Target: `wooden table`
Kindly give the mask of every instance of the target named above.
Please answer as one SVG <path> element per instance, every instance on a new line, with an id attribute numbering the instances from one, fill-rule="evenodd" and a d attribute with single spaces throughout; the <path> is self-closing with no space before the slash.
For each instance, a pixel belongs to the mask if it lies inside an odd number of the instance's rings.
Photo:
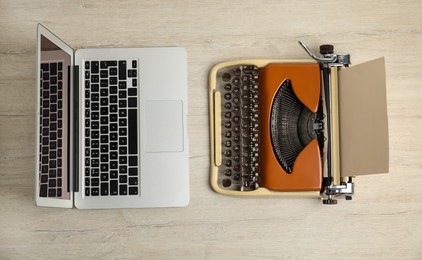
<path id="1" fill-rule="evenodd" d="M 59 258 L 230 259 L 422 259 L 422 29 L 422 2 L 418 1 L 301 1 L 193 1 L 83 1 L 32 1 L 2 0 L 0 7 L 0 259 Z M 36 24 L 41 22 L 74 48 L 173 46 L 185 46 L 188 54 L 189 112 L 188 130 L 190 145 L 190 186 L 191 202 L 187 208 L 171 209 L 89 210 L 37 208 L 34 203 L 35 70 Z M 308 58 L 297 42 L 299 38 L 315 50 L 322 43 L 333 43 L 338 52 L 349 52 L 355 64 L 383 56 L 386 60 L 390 145 L 390 174 L 359 177 L 356 182 L 356 194 L 352 201 L 342 201 L 336 206 L 323 206 L 319 200 L 305 199 L 246 199 L 226 197 L 213 192 L 209 185 L 209 161 L 208 72 L 214 64 L 224 61 L 243 58 Z"/>

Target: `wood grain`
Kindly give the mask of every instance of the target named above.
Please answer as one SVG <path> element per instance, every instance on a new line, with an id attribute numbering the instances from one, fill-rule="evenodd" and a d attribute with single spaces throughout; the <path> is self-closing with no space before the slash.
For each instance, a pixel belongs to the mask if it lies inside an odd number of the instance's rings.
<path id="1" fill-rule="evenodd" d="M 207 259 L 422 259 L 422 80 L 422 1 L 262 1 L 137 1 L 133 0 L 113 1 L 86 0 L 74 1 L 57 1 L 1 0 L 0 5 L 0 253 L 0 259 L 76 258 Z M 190 186 L 191 202 L 188 208 L 179 209 L 94 210 L 90 211 L 38 208 L 34 204 L 34 170 L 35 48 L 37 23 L 42 23 L 74 48 L 172 46 L 185 46 L 188 54 L 189 113 L 188 130 L 190 145 Z M 387 87 L 390 143 L 390 174 L 358 177 L 354 199 L 332 207 L 322 205 L 320 201 L 303 199 L 241 199 L 222 196 L 211 191 L 209 184 L 209 165 L 208 72 L 214 64 L 224 61 L 243 58 L 307 58 L 296 42 L 299 38 L 314 48 L 323 43 L 333 43 L 338 51 L 351 53 L 353 63 L 359 63 L 382 56 L 386 56 Z"/>

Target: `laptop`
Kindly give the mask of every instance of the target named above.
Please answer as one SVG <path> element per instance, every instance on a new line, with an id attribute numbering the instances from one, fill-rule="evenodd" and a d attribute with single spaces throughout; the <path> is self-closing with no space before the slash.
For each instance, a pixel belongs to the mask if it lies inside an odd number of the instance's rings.
<path id="1" fill-rule="evenodd" d="M 185 49 L 178 47 L 154 48 L 124 48 L 80 49 L 76 51 L 39 23 L 37 31 L 37 65 L 36 144 L 35 197 L 37 206 L 88 209 L 111 208 L 180 207 L 187 206 L 189 202 L 189 173 L 187 126 L 187 61 Z"/>

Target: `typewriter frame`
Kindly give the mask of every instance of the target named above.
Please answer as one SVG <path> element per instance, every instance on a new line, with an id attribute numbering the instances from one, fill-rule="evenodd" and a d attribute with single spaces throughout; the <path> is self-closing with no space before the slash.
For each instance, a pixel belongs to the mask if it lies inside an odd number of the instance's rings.
<path id="1" fill-rule="evenodd" d="M 341 178 L 340 173 L 339 138 L 338 97 L 338 82 L 337 73 L 341 68 L 349 65 L 350 55 L 338 55 L 330 53 L 321 58 L 310 52 L 305 45 L 299 42 L 302 46 L 314 60 L 310 59 L 297 60 L 295 59 L 282 60 L 262 59 L 253 59 L 237 60 L 220 63 L 214 66 L 210 72 L 209 91 L 210 117 L 211 165 L 210 184 L 214 191 L 221 194 L 234 196 L 277 197 L 304 198 L 322 198 L 325 204 L 336 204 L 334 197 L 341 195 L 345 195 L 346 200 L 350 200 L 354 190 L 353 177 L 345 177 Z M 221 155 L 221 116 L 216 116 L 221 114 L 221 94 L 215 91 L 217 82 L 217 73 L 221 68 L 244 64 L 254 65 L 258 67 L 263 67 L 271 63 L 292 64 L 314 64 L 319 63 L 321 74 L 321 90 L 327 85 L 330 90 L 330 107 L 331 121 L 328 126 L 324 121 L 325 127 L 330 128 L 330 142 L 328 142 L 331 152 L 331 157 L 327 156 L 327 160 L 321 161 L 323 166 L 326 162 L 331 165 L 329 174 L 331 180 L 327 186 L 322 183 L 321 191 L 273 191 L 261 186 L 251 191 L 240 191 L 224 189 L 218 185 L 218 168 L 221 164 L 222 160 Z M 328 77 L 323 77 L 323 68 L 327 73 Z M 325 172 L 323 170 L 323 178 Z"/>

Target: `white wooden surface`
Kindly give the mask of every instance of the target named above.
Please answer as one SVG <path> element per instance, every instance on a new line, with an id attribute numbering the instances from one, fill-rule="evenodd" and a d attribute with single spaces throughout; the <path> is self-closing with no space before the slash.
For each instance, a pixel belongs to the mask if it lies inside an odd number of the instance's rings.
<path id="1" fill-rule="evenodd" d="M 0 0 L 0 259 L 57 258 L 230 259 L 422 259 L 422 42 L 422 2 L 418 1 L 188 1 L 138 1 L 134 0 L 114 1 L 58 1 Z M 190 168 L 191 200 L 189 207 L 180 209 L 95 210 L 90 211 L 38 208 L 34 206 L 34 176 L 35 39 L 37 22 L 42 23 L 74 48 L 111 47 L 184 46 L 188 53 Z M 296 42 L 299 38 L 315 49 L 322 43 L 333 43 L 338 51 L 351 53 L 353 62 L 358 63 L 382 56 L 386 56 L 390 142 L 390 174 L 357 178 L 355 199 L 335 206 L 323 206 L 320 201 L 303 199 L 244 199 L 225 197 L 214 193 L 209 186 L 209 148 L 207 78 L 210 67 L 219 62 L 242 58 L 307 58 Z"/>

